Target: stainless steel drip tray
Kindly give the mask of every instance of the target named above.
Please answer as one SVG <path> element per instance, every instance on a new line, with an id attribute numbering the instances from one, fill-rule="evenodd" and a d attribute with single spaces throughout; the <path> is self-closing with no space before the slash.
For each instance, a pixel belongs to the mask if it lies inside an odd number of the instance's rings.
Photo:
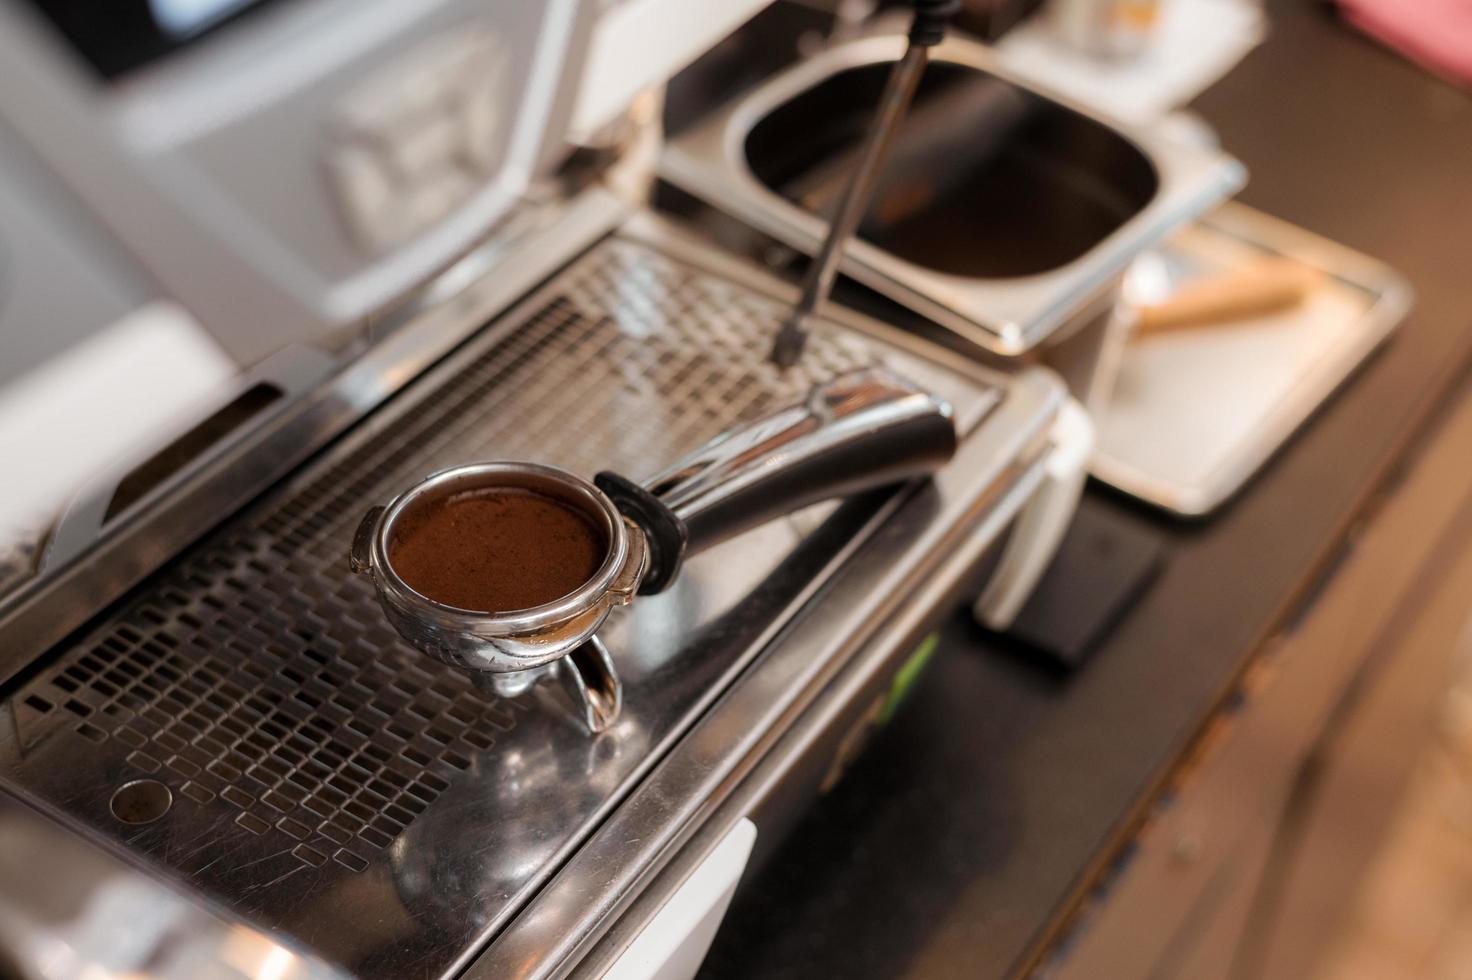
<path id="1" fill-rule="evenodd" d="M 348 573 L 344 551 L 361 508 L 445 464 L 502 456 L 542 460 L 588 474 L 606 466 L 642 478 L 725 428 L 805 391 L 814 381 L 880 359 L 951 399 L 971 424 L 1009 403 L 1002 385 L 983 383 L 854 330 L 827 329 L 814 337 L 805 364 L 784 376 L 762 362 L 784 302 L 634 239 L 606 239 L 288 481 L 224 524 L 50 659 L 6 702 L 0 764 L 4 786 L 122 846 L 162 873 L 211 895 L 256 924 L 288 934 L 365 977 L 441 976 L 458 970 L 507 921 L 811 595 L 898 502 L 894 494 L 844 505 L 820 524 L 794 519 L 745 535 L 696 560 L 672 593 L 641 602 L 605 634 L 626 681 L 626 709 L 614 731 L 591 738 L 555 697 L 500 702 L 475 690 L 465 678 L 403 646 L 386 624 L 365 581 Z M 959 482 L 980 501 L 1016 459 L 975 460 Z M 156 796 L 123 787 L 150 779 L 166 785 L 173 803 L 159 816 Z M 1030 425 L 1042 427 L 1047 413 L 1034 405 Z"/>

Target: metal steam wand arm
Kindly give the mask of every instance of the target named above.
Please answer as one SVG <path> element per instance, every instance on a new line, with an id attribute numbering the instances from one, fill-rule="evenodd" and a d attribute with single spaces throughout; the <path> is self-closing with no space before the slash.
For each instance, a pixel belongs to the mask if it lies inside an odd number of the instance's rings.
<path id="1" fill-rule="evenodd" d="M 911 102 L 928 61 L 929 48 L 941 42 L 948 21 L 960 7 L 960 0 L 914 0 L 915 12 L 904 55 L 891 70 L 874 119 L 867 134 L 860 158 L 829 226 L 828 233 L 803 282 L 801 297 L 777 334 L 770 359 L 780 367 L 792 367 L 800 357 L 810 331 L 810 321 L 829 296 L 845 244 L 853 234 L 868 207 L 873 186 L 881 170 L 890 143 Z"/>

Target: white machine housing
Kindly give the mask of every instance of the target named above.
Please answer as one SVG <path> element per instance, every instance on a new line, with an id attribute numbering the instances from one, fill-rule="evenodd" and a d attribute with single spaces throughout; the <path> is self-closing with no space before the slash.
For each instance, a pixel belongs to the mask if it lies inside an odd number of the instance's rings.
<path id="1" fill-rule="evenodd" d="M 120 243 L 113 261 L 135 291 L 157 290 L 185 306 L 243 367 L 289 344 L 325 341 L 402 297 L 465 253 L 517 204 L 531 180 L 561 155 L 591 21 L 591 6 L 576 0 L 478 3 L 467 0 L 298 0 L 270 3 L 118 77 L 105 78 L 26 0 L 0 4 L 0 136 L 19 143 L 65 185 L 50 192 L 70 196 L 73 209 L 93 225 L 90 238 Z M 7 242 L 5 252 L 24 254 L 23 242 Z"/>

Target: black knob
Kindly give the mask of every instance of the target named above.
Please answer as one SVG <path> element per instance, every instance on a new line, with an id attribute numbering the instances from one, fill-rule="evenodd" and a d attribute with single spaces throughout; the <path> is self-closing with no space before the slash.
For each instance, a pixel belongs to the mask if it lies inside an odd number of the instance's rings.
<path id="1" fill-rule="evenodd" d="M 947 24 L 961 9 L 961 0 L 913 0 L 915 13 L 909 34 L 909 43 L 916 46 L 929 47 L 937 45 L 943 40 Z"/>

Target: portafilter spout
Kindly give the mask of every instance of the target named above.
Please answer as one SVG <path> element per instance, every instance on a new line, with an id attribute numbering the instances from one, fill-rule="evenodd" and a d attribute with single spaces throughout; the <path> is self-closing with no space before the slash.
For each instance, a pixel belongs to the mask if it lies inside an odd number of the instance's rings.
<path id="1" fill-rule="evenodd" d="M 593 732 L 605 730 L 619 716 L 621 689 L 611 655 L 595 634 L 613 608 L 670 586 L 686 557 L 745 530 L 822 500 L 845 496 L 929 474 L 952 457 L 957 438 L 949 406 L 881 368 L 852 372 L 815 387 L 804 400 L 722 435 L 642 485 L 610 472 L 599 473 L 591 483 L 565 470 L 537 464 L 508 461 L 462 465 L 432 475 L 364 516 L 353 539 L 350 562 L 353 571 L 370 575 L 389 621 L 407 641 L 433 658 L 470 672 L 479 684 L 507 697 L 523 693 L 546 674 L 557 674 Z M 582 585 L 554 601 L 522 610 L 473 610 L 446 605 L 416 591 L 395 570 L 392 559 L 396 532 L 407 516 L 463 494 L 504 490 L 534 493 L 578 513 L 600 532 L 607 551 L 596 572 Z"/>

